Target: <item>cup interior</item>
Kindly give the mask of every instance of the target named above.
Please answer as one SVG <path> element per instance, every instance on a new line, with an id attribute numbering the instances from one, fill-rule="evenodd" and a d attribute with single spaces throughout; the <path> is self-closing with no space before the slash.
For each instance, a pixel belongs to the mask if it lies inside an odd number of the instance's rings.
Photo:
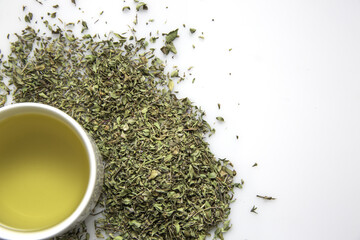
<path id="1" fill-rule="evenodd" d="M 46 105 L 33 103 L 22 103 L 0 109 L 0 197 L 0 238 L 11 239 L 44 239 L 55 235 L 67 229 L 83 212 L 91 196 L 94 184 L 94 150 L 86 133 L 76 121 L 58 109 Z"/>

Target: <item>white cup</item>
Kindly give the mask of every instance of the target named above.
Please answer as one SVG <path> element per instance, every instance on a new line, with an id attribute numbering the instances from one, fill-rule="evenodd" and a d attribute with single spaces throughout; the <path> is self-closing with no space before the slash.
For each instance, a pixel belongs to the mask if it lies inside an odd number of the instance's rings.
<path id="1" fill-rule="evenodd" d="M 22 114 L 42 114 L 57 119 L 69 127 L 79 138 L 86 150 L 87 158 L 89 165 L 89 177 L 86 190 L 80 203 L 72 214 L 62 221 L 51 227 L 42 230 L 30 231 L 25 231 L 13 229 L 0 225 L 0 239 L 31 240 L 47 239 L 64 233 L 70 230 L 87 217 L 95 206 L 100 195 L 104 176 L 104 168 L 99 151 L 94 142 L 82 127 L 75 120 L 65 113 L 58 109 L 47 105 L 36 103 L 18 103 L 0 108 L 0 121 L 4 120 L 11 117 Z"/>

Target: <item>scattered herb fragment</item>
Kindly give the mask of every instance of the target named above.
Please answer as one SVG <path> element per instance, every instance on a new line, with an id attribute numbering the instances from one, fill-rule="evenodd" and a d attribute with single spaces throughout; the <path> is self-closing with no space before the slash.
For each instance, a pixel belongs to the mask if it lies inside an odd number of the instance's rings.
<path id="1" fill-rule="evenodd" d="M 141 3 L 138 3 L 136 7 L 136 11 L 140 11 L 141 9 L 144 10 L 148 10 L 147 4 L 143 2 L 139 2 Z"/>
<path id="2" fill-rule="evenodd" d="M 177 69 L 173 71 L 170 75 L 172 77 L 179 77 L 179 69 L 178 71 Z"/>
<path id="3" fill-rule="evenodd" d="M 30 23 L 33 17 L 33 15 L 30 11 L 27 15 L 26 14 L 24 18 L 25 22 L 26 22 Z"/>
<path id="4" fill-rule="evenodd" d="M 34 0 L 41 5 L 42 5 L 44 4 L 40 1 L 38 0 Z"/>
<path id="5" fill-rule="evenodd" d="M 158 38 L 159 37 L 152 37 L 148 40 L 152 43 L 155 43 Z"/>
<path id="6" fill-rule="evenodd" d="M 217 119 L 217 120 L 221 122 L 224 122 L 224 118 L 220 116 L 219 116 L 215 118 Z"/>
<path id="7" fill-rule="evenodd" d="M 256 195 L 256 197 L 261 198 L 267 200 L 275 200 L 277 199 L 272 197 L 266 196 Z"/>
<path id="8" fill-rule="evenodd" d="M 130 10 L 130 7 L 128 6 L 124 6 L 122 9 L 122 11 Z"/>
<path id="9" fill-rule="evenodd" d="M 257 211 L 257 207 L 254 205 L 250 211 L 251 212 L 257 214 L 258 214 Z"/>
<path id="10" fill-rule="evenodd" d="M 173 43 L 168 43 L 170 44 L 167 44 L 161 48 L 161 51 L 166 55 L 167 55 L 171 52 L 175 54 L 177 53 L 177 51 Z"/>
<path id="11" fill-rule="evenodd" d="M 88 26 L 86 21 L 82 21 L 81 24 L 82 24 L 82 28 L 81 33 L 82 33 L 87 30 L 88 30 Z"/>
<path id="12" fill-rule="evenodd" d="M 176 30 L 170 31 L 170 32 L 166 34 L 166 38 L 165 39 L 166 43 L 172 43 L 178 36 L 179 38 L 178 33 L 178 29 L 174 29 Z"/>

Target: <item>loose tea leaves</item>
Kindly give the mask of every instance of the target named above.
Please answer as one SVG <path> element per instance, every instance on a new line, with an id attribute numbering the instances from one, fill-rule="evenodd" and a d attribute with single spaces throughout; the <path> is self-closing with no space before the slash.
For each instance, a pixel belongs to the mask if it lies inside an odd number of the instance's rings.
<path id="1" fill-rule="evenodd" d="M 203 118 L 205 114 L 187 98 L 179 99 L 172 92 L 174 85 L 162 62 L 154 53 L 154 49 L 146 50 L 145 38 L 115 36 L 104 40 L 85 34 L 78 37 L 59 28 L 56 35 L 47 36 L 28 26 L 23 30 L 22 34 L 16 34 L 17 40 L 11 43 L 11 53 L 3 64 L 2 72 L 16 88 L 13 97 L 15 102 L 40 102 L 59 108 L 77 120 L 93 138 L 98 146 L 105 162 L 105 180 L 99 207 L 104 209 L 101 218 L 95 222 L 97 236 L 106 235 L 113 239 L 204 239 L 212 229 L 217 227 L 215 238 L 223 239 L 223 235 L 231 226 L 227 219 L 230 213 L 230 204 L 233 200 L 233 188 L 242 184 L 234 184 L 233 179 L 236 173 L 227 159 L 216 159 L 204 137 L 215 132 Z M 82 226 L 59 239 L 86 239 L 88 235 Z M 167 47 L 177 36 L 177 29 L 166 36 Z M 82 27 L 88 29 L 87 24 L 82 21 Z M 177 51 L 170 47 L 169 52 Z"/>

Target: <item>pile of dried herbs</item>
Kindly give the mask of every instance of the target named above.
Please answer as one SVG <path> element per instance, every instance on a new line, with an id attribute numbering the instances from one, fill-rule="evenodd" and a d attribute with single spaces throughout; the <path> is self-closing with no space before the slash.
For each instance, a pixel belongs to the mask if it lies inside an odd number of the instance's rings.
<path id="1" fill-rule="evenodd" d="M 233 183 L 233 178 L 236 173 L 231 167 L 231 163 L 224 159 L 216 159 L 209 149 L 205 137 L 212 130 L 208 123 L 203 119 L 204 113 L 186 98 L 180 100 L 171 92 L 173 82 L 165 71 L 163 61 L 155 55 L 153 49 L 147 50 L 145 38 L 138 40 L 135 35 L 127 38 L 117 34 L 106 40 L 86 34 L 78 36 L 58 27 L 52 35 L 43 35 L 28 25 L 21 34 L 16 34 L 17 40 L 11 43 L 11 53 L 2 64 L 2 73 L 16 88 L 13 97 L 15 102 L 36 102 L 43 103 L 59 108 L 74 118 L 86 129 L 96 142 L 104 159 L 106 172 L 103 192 L 98 205 L 103 208 L 102 217 L 95 222 L 97 239 L 103 235 L 111 239 L 204 239 L 212 229 L 216 228 L 215 237 L 223 239 L 222 233 L 230 228 L 228 217 L 233 196 L 233 188 L 238 185 Z M 61 239 L 85 239 L 89 236 L 83 227 L 66 235 Z M 0 82 L 1 88 L 9 92 L 4 83 Z M 167 40 L 165 46 L 170 46 L 172 42 Z"/>

